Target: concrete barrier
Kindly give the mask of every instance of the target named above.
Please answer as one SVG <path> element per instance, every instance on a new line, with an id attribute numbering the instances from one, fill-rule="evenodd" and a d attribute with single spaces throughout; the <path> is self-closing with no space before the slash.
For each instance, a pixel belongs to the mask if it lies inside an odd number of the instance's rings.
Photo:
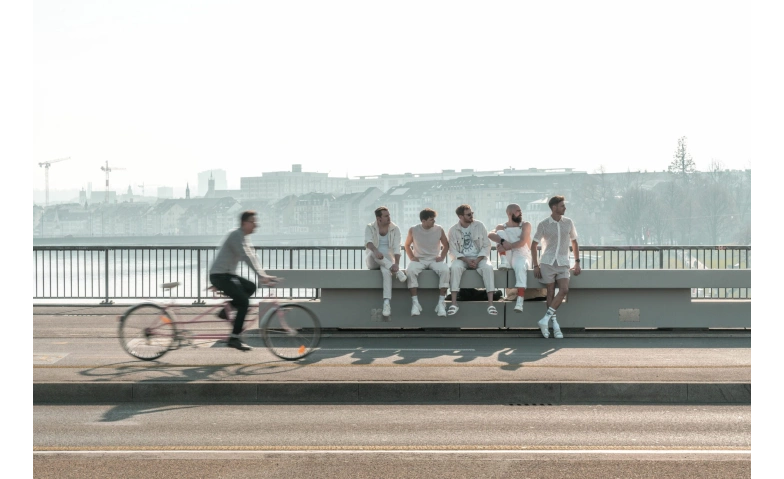
<path id="1" fill-rule="evenodd" d="M 751 270 L 723 270 L 585 270 L 578 276 L 572 276 L 566 302 L 559 308 L 558 319 L 562 328 L 751 328 L 751 299 L 692 299 L 692 290 L 698 288 L 751 288 Z M 424 309 L 420 316 L 410 316 L 411 300 L 406 284 L 393 279 L 392 316 L 382 317 L 382 281 L 379 271 L 361 270 L 268 270 L 270 274 L 284 278 L 283 286 L 287 288 L 320 288 L 320 298 L 306 303 L 319 317 L 324 328 L 398 329 L 413 328 L 536 328 L 536 321 L 542 317 L 546 308 L 544 301 L 526 301 L 523 313 L 513 312 L 514 301 L 496 302 L 498 316 L 488 315 L 486 301 L 459 302 L 460 311 L 454 316 L 438 317 L 435 311 L 438 295 L 438 276 L 430 270 L 420 273 L 418 297 Z M 514 287 L 514 272 L 495 270 L 495 286 L 500 289 Z M 483 288 L 482 279 L 476 271 L 465 271 L 461 281 L 461 288 Z M 529 270 L 527 281 L 529 288 L 543 287 Z"/>

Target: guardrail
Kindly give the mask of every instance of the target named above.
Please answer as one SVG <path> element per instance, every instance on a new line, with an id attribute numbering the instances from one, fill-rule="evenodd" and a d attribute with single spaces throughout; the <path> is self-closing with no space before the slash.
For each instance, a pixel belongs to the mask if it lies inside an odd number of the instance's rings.
<path id="1" fill-rule="evenodd" d="M 209 285 L 208 272 L 217 252 L 216 247 L 184 246 L 115 246 L 110 247 L 74 246 L 33 246 L 34 278 L 34 299 L 100 299 L 104 303 L 111 303 L 113 299 L 132 299 L 159 298 L 192 299 L 199 303 L 210 297 L 205 291 Z M 610 269 L 751 269 L 751 246 L 580 246 L 581 267 L 585 270 Z M 255 247 L 264 268 L 281 270 L 294 269 L 364 269 L 364 247 Z M 712 288 L 694 285 L 691 296 L 698 298 L 729 299 L 750 299 L 750 288 Z M 277 295 L 292 298 L 318 298 L 319 289 L 286 288 L 276 291 Z M 159 289 L 158 284 L 177 280 L 183 284 L 174 291 L 166 292 Z M 252 279 L 246 264 L 240 266 L 239 274 Z M 493 248 L 490 259 L 497 265 L 497 251 Z M 401 265 L 407 267 L 407 256 L 401 253 Z M 270 293 L 262 288 L 256 295 L 265 296 Z"/>

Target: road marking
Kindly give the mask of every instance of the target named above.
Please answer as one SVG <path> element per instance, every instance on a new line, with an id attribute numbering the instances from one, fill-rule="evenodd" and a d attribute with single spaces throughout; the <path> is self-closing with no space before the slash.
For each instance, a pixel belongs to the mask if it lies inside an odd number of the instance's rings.
<path id="1" fill-rule="evenodd" d="M 117 447 L 107 448 L 89 447 L 63 448 L 42 446 L 34 447 L 33 453 L 41 455 L 52 454 L 124 454 L 147 453 L 232 453 L 241 452 L 263 454 L 287 453 L 292 454 L 351 454 L 406 453 L 429 454 L 576 454 L 690 454 L 724 454 L 751 455 L 751 450 L 747 448 L 728 448 L 724 449 L 706 448 L 691 448 L 669 449 L 661 448 L 639 449 L 625 448 L 617 449 L 602 447 L 593 448 L 562 446 L 541 447 L 536 448 L 523 446 L 478 446 L 474 445 L 458 446 L 386 446 L 222 446 L 214 447 L 182 446 L 154 447 Z"/>
<path id="2" fill-rule="evenodd" d="M 71 353 L 56 353 L 40 352 L 33 354 L 33 361 L 34 367 L 37 365 L 51 365 L 59 361 L 69 355 Z"/>

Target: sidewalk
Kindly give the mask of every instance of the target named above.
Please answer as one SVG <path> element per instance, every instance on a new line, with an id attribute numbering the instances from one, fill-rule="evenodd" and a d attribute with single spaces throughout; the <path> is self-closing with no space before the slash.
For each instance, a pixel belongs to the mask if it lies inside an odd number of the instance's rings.
<path id="1" fill-rule="evenodd" d="M 319 349 L 305 359 L 295 362 L 280 361 L 265 349 L 260 338 L 251 335 L 244 340 L 255 349 L 246 353 L 225 347 L 225 343 L 205 340 L 168 353 L 155 362 L 138 361 L 123 351 L 117 338 L 117 317 L 128 306 L 34 306 L 33 311 L 34 337 L 33 358 L 34 404 L 68 404 L 142 402 L 187 403 L 393 403 L 506 404 L 622 404 L 636 403 L 751 404 L 751 331 L 744 330 L 676 331 L 564 330 L 565 339 L 543 338 L 537 329 L 513 330 L 453 330 L 325 331 Z"/>

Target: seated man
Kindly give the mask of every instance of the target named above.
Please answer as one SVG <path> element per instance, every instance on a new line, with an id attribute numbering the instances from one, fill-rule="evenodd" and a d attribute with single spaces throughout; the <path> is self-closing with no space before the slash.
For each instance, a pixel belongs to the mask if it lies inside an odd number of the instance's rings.
<path id="1" fill-rule="evenodd" d="M 452 299 L 447 315 L 453 315 L 458 312 L 457 297 L 463 272 L 468 269 L 477 270 L 482 277 L 487 292 L 488 304 L 488 314 L 497 316 L 498 312 L 493 303 L 493 295 L 495 290 L 494 281 L 494 269 L 488 260 L 490 252 L 490 244 L 487 231 L 482 222 L 474 220 L 471 205 L 464 204 L 455 209 L 458 217 L 458 222 L 450 228 L 448 235 L 449 245 L 449 253 L 452 258 L 450 269 Z"/>
<path id="2" fill-rule="evenodd" d="M 449 269 L 445 262 L 446 255 L 449 249 L 449 244 L 444 231 L 440 225 L 435 224 L 436 212 L 428 207 L 420 212 L 421 224 L 414 226 L 409 229 L 405 243 L 405 251 L 409 259 L 409 263 L 406 273 L 412 298 L 412 305 L 411 316 L 419 315 L 422 309 L 417 296 L 418 283 L 417 278 L 420 272 L 426 269 L 430 269 L 436 272 L 439 277 L 440 296 L 435 310 L 438 316 L 446 316 L 445 301 L 446 291 L 449 285 Z"/>
<path id="3" fill-rule="evenodd" d="M 516 204 L 509 204 L 506 209 L 508 220 L 505 224 L 499 224 L 493 231 L 488 234 L 489 239 L 498 243 L 497 250 L 501 259 L 499 269 L 508 269 L 510 263 L 515 273 L 515 286 L 517 290 L 517 298 L 514 312 L 522 313 L 525 291 L 527 284 L 527 272 L 532 263 L 531 248 L 531 223 L 523 221 L 521 207 Z"/>
<path id="4" fill-rule="evenodd" d="M 401 237 L 399 228 L 392 222 L 388 208 L 383 205 L 375 209 L 376 220 L 368 224 L 365 229 L 366 261 L 368 269 L 380 269 L 382 274 L 383 296 L 383 304 L 382 315 L 388 318 L 391 314 L 390 300 L 392 293 L 392 274 L 396 275 L 397 279 L 404 283 L 407 279 L 405 273 L 399 268 Z"/>

